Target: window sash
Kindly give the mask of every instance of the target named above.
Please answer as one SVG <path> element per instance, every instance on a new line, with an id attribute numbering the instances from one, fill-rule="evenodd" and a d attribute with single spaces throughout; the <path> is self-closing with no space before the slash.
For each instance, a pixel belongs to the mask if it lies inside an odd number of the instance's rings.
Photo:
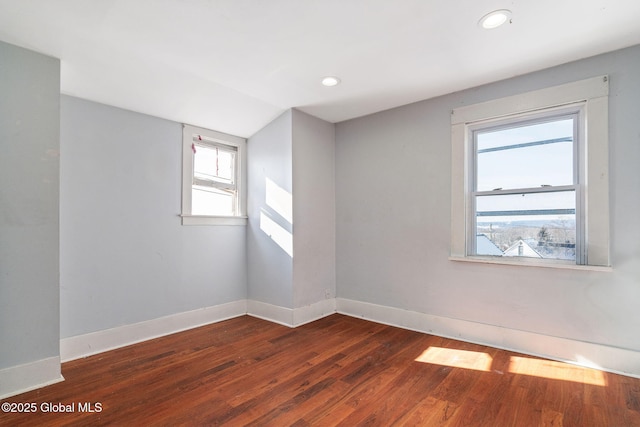
<path id="1" fill-rule="evenodd" d="M 227 192 L 236 192 L 236 185 L 234 184 L 225 183 L 217 181 L 200 179 L 195 177 L 193 179 L 193 187 L 200 187 L 207 188 L 216 189 Z"/>
<path id="2" fill-rule="evenodd" d="M 200 212 L 196 209 L 194 205 L 195 195 L 198 192 L 204 192 L 209 193 L 212 195 L 216 195 L 231 196 L 231 199 L 229 203 L 228 210 L 229 214 L 233 216 L 237 215 L 237 193 L 234 191 L 228 191 L 210 187 L 205 187 L 193 185 L 192 190 L 192 213 L 195 213 L 197 215 L 212 215 L 212 212 Z M 228 215 L 224 210 L 216 213 L 218 215 Z"/>
<path id="3" fill-rule="evenodd" d="M 539 237 L 533 229 L 540 229 L 545 228 L 562 240 L 548 241 L 542 247 L 561 246 L 569 242 L 575 250 L 570 254 L 545 251 L 541 254 L 544 259 L 574 261 L 578 256 L 580 248 L 577 244 L 578 228 L 577 196 L 576 196 L 577 186 L 566 186 L 554 190 L 532 191 L 517 193 L 512 191 L 505 193 L 496 191 L 473 195 L 472 201 L 474 212 L 470 219 L 470 228 L 473 232 L 469 239 L 470 256 L 502 256 L 495 254 L 478 253 L 478 237 L 484 234 L 490 241 L 503 250 L 515 242 L 513 231 L 521 226 L 519 238 L 525 240 Z M 508 221 L 525 221 L 514 229 L 508 225 Z M 549 222 L 540 226 L 526 222 L 545 220 Z M 566 220 L 573 221 L 573 226 L 567 227 L 562 225 Z M 486 206 L 481 211 L 479 205 L 481 201 Z M 490 224 L 489 229 L 492 236 L 487 235 L 487 224 Z M 519 196 L 530 196 L 527 201 Z M 535 248 L 542 245 L 539 239 Z M 487 203 L 492 207 L 488 210 Z M 559 197 L 552 197 L 555 193 Z"/>
<path id="4" fill-rule="evenodd" d="M 238 209 L 237 186 L 236 187 L 238 169 L 237 164 L 238 160 L 237 151 L 237 147 L 208 140 L 200 135 L 194 135 L 193 140 L 194 152 L 192 156 L 192 192 L 197 191 L 208 191 L 214 193 L 220 193 L 232 196 L 230 209 L 231 215 L 238 215 Z M 227 179 L 213 174 L 211 179 L 201 178 L 196 176 L 195 162 L 198 148 L 205 149 L 215 149 L 232 154 L 231 178 Z M 222 214 L 219 212 L 209 212 L 208 215 L 217 215 Z"/>
<path id="5" fill-rule="evenodd" d="M 181 216 L 183 225 L 246 225 L 246 196 L 245 192 L 246 180 L 246 139 L 207 129 L 191 126 L 184 124 L 183 128 L 182 151 L 183 164 L 182 183 L 182 211 Z M 196 161 L 199 149 L 213 150 Z M 211 162 L 216 160 L 216 148 L 222 157 L 220 161 L 219 168 Z M 223 200 L 228 199 L 228 206 Z M 196 164 L 199 169 L 196 174 Z M 223 152 L 233 157 L 226 156 Z"/>
<path id="6" fill-rule="evenodd" d="M 546 109 L 537 112 L 503 118 L 499 120 L 491 120 L 478 122 L 468 127 L 469 137 L 472 153 L 470 157 L 470 164 L 468 202 L 469 210 L 467 220 L 467 256 L 488 257 L 492 256 L 477 253 L 477 239 L 478 235 L 477 218 L 477 199 L 482 196 L 528 194 L 540 194 L 571 191 L 575 192 L 575 232 L 576 236 L 575 259 L 575 264 L 586 264 L 586 256 L 584 242 L 584 218 L 581 187 L 582 175 L 581 159 L 584 143 L 581 129 L 583 110 L 582 103 L 579 104 Z M 494 132 L 540 124 L 549 123 L 568 119 L 573 120 L 572 153 L 573 181 L 572 185 L 542 185 L 538 187 L 510 188 L 504 189 L 500 188 L 478 191 L 478 135 L 487 132 Z M 507 149 L 536 144 L 546 143 L 548 141 L 532 141 L 531 143 L 515 144 Z"/>
<path id="7" fill-rule="evenodd" d="M 237 165 L 238 159 L 236 147 L 213 143 L 206 143 L 200 140 L 196 140 L 194 136 L 194 144 L 193 142 L 195 152 L 193 156 L 193 172 L 194 182 L 197 180 L 203 184 L 200 185 L 206 185 L 207 182 L 224 184 L 227 187 L 218 187 L 221 188 L 229 188 L 228 186 L 234 186 L 237 181 L 237 173 L 238 169 Z M 230 154 L 232 156 L 231 169 L 231 177 L 227 178 L 220 175 L 210 175 L 211 178 L 197 177 L 198 173 L 195 167 L 195 162 L 197 155 L 198 148 L 208 150 L 216 149 L 216 155 L 219 156 L 219 151 Z"/>

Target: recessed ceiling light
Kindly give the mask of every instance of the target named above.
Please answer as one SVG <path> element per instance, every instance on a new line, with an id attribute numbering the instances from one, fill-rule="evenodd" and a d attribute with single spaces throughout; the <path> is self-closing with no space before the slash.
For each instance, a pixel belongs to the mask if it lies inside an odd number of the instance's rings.
<path id="1" fill-rule="evenodd" d="M 505 9 L 493 11 L 487 14 L 480 19 L 479 24 L 482 28 L 487 29 L 491 29 L 496 28 L 510 21 L 511 17 L 511 11 Z"/>
<path id="2" fill-rule="evenodd" d="M 332 76 L 327 76 L 322 79 L 322 84 L 325 86 L 330 87 L 338 85 L 341 81 L 338 77 Z"/>

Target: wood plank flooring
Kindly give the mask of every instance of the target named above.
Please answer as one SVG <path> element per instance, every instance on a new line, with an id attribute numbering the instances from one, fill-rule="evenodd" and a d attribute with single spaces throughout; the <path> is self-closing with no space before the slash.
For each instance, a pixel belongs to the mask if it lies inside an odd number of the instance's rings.
<path id="1" fill-rule="evenodd" d="M 16 409 L 19 403 L 28 403 L 35 413 L 0 413 L 0 426 L 126 425 L 317 426 L 598 426 L 617 427 L 640 426 L 640 380 L 396 328 L 336 314 L 295 329 L 244 316 L 63 364 L 62 371 L 66 381 L 4 400 Z M 51 412 L 63 408 L 70 412 Z"/>

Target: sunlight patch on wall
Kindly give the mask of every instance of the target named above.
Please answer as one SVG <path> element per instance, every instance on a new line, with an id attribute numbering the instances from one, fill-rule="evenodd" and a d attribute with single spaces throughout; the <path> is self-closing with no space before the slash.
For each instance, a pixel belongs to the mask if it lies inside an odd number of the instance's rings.
<path id="1" fill-rule="evenodd" d="M 268 236 L 282 249 L 291 257 L 293 257 L 293 235 L 271 218 L 263 210 L 260 214 L 260 229 Z"/>
<path id="2" fill-rule="evenodd" d="M 269 178 L 265 178 L 265 204 L 272 209 L 290 224 L 294 223 L 293 222 L 292 195 Z"/>

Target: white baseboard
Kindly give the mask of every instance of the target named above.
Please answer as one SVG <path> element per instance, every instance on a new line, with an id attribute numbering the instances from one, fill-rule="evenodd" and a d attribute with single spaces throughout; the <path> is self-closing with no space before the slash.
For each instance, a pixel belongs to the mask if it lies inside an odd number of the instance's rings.
<path id="1" fill-rule="evenodd" d="M 60 357 L 52 357 L 33 362 L 3 369 L 0 370 L 0 399 L 3 399 L 65 380 L 61 374 Z"/>
<path id="2" fill-rule="evenodd" d="M 204 325 L 247 314 L 290 327 L 296 327 L 336 312 L 335 299 L 328 299 L 305 307 L 290 309 L 261 302 L 248 300 L 243 300 L 172 315 L 137 323 L 61 339 L 60 344 L 61 360 L 65 362 L 92 355 Z"/>
<path id="3" fill-rule="evenodd" d="M 252 300 L 243 300 L 182 313 L 120 327 L 62 339 L 60 345 L 61 357 L 0 371 L 0 398 L 4 394 L 24 391 L 61 380 L 59 361 L 68 361 L 200 326 L 247 314 L 289 327 L 296 327 L 329 315 L 335 312 L 376 322 L 430 334 L 585 366 L 629 376 L 640 377 L 640 352 L 636 351 L 513 329 L 433 315 L 341 298 L 324 300 L 308 306 L 292 309 Z"/>
<path id="4" fill-rule="evenodd" d="M 505 328 L 497 326 L 438 316 L 341 298 L 336 298 L 337 313 L 370 320 L 375 322 L 454 339 L 551 359 L 619 374 L 640 378 L 640 352 L 628 349 L 619 348 L 530 332 Z"/>
<path id="5" fill-rule="evenodd" d="M 293 309 L 287 308 L 253 300 L 247 300 L 247 314 L 251 316 L 259 318 L 286 326 L 291 327 L 296 327 L 322 318 L 336 312 L 336 303 L 335 299 L 326 299 L 310 305 Z"/>
<path id="6" fill-rule="evenodd" d="M 290 327 L 292 327 L 293 315 L 293 310 L 291 309 L 253 300 L 247 300 L 247 315 L 258 318 Z"/>
<path id="7" fill-rule="evenodd" d="M 336 313 L 336 301 L 334 297 L 329 299 L 326 299 L 307 306 L 296 308 L 293 311 L 293 326 L 296 327 L 304 324 L 309 323 L 327 316 Z"/>
<path id="8" fill-rule="evenodd" d="M 176 314 L 146 321 L 91 333 L 61 339 L 60 344 L 61 360 L 65 362 L 155 338 L 216 322 L 247 314 L 247 300 L 241 300 L 233 302 Z"/>

